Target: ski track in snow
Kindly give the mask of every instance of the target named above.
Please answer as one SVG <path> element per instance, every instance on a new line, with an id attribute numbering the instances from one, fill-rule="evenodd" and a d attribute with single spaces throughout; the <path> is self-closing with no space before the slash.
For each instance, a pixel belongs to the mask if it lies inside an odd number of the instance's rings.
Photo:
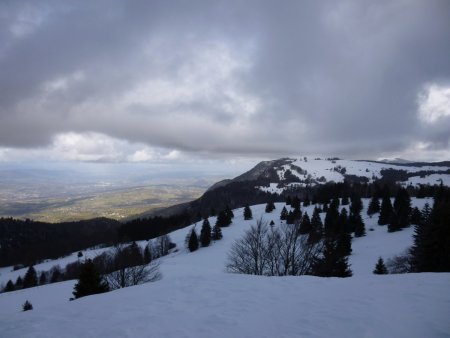
<path id="1" fill-rule="evenodd" d="M 190 227 L 169 234 L 179 250 L 161 259 L 162 280 L 98 295 L 86 297 L 70 302 L 75 281 L 69 281 L 7 293 L 0 294 L 0 337 L 233 337 L 450 337 L 450 323 L 447 318 L 450 311 L 450 273 L 430 273 L 378 276 L 372 272 L 379 255 L 386 259 L 403 252 L 412 244 L 413 227 L 394 233 L 387 233 L 387 226 L 377 226 L 378 216 L 368 217 L 365 213 L 369 200 L 364 200 L 363 218 L 365 222 L 367 236 L 353 239 L 350 261 L 354 276 L 350 278 L 286 277 L 264 277 L 230 274 L 225 272 L 226 257 L 232 243 L 260 218 L 280 224 L 279 217 L 283 204 L 278 202 L 272 214 L 264 213 L 265 205 L 252 206 L 254 220 L 243 221 L 243 208 L 234 210 L 235 217 L 231 226 L 222 229 L 224 239 L 190 254 L 184 247 L 184 241 Z M 36 266 L 38 272 L 57 264 L 62 266 L 77 259 L 76 253 L 60 260 L 47 262 Z M 0 281 L 4 282 L 19 274 L 24 275 L 25 270 L 11 272 L 9 267 L 0 270 Z M 21 305 L 28 299 L 34 306 L 34 311 L 21 312 Z M 413 199 L 413 205 L 422 208 L 431 199 Z M 105 249 L 83 251 L 85 257 L 92 257 Z M 312 215 L 314 205 L 301 209 Z M 210 224 L 215 224 L 215 217 L 210 217 Z M 199 233 L 201 223 L 195 227 Z"/>

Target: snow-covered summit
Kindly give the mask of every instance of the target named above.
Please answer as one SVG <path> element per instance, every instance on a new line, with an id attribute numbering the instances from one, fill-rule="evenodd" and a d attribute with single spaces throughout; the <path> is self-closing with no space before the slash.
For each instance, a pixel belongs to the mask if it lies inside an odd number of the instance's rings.
<path id="1" fill-rule="evenodd" d="M 313 186 L 330 182 L 343 182 L 346 180 L 370 183 L 382 179 L 393 181 L 406 185 L 430 184 L 431 185 L 443 183 L 445 185 L 450 185 L 450 166 L 445 162 L 439 165 L 428 163 L 391 163 L 368 161 L 345 160 L 336 158 L 331 158 L 327 159 L 302 157 L 295 159 L 283 159 L 282 163 L 275 161 L 272 170 L 277 174 L 272 179 L 269 184 L 258 186 L 261 190 L 272 193 L 280 193 L 284 190 L 294 187 L 300 187 Z"/>

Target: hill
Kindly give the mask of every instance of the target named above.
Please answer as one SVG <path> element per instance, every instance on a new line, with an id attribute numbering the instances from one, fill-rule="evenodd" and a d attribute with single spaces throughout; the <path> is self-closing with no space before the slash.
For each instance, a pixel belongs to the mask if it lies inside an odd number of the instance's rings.
<path id="1" fill-rule="evenodd" d="M 231 226 L 223 229 L 224 238 L 207 247 L 191 253 L 183 246 L 188 229 L 182 229 L 171 233 L 170 237 L 177 245 L 177 251 L 161 259 L 162 280 L 68 302 L 75 282 L 71 281 L 0 294 L 0 325 L 4 336 L 37 337 L 61 337 L 92 336 L 127 337 L 141 336 L 188 337 L 298 337 L 344 336 L 349 337 L 442 337 L 450 334 L 450 325 L 447 318 L 450 290 L 450 273 L 430 273 L 379 276 L 371 273 L 379 255 L 386 260 L 402 252 L 412 244 L 412 227 L 390 234 L 384 226 L 378 226 L 376 214 L 370 219 L 365 212 L 369 201 L 365 199 L 362 214 L 368 231 L 366 236 L 352 239 L 353 250 L 350 261 L 354 276 L 350 278 L 286 277 L 262 277 L 230 274 L 225 272 L 226 260 L 231 244 L 237 239 L 261 217 L 267 221 L 274 220 L 276 226 L 280 226 L 279 214 L 284 204 L 276 203 L 276 210 L 269 214 L 264 212 L 264 205 L 252 206 L 254 220 L 244 221 L 242 208 L 234 210 L 235 217 Z M 22 313 L 19 306 L 28 299 L 34 306 L 34 310 Z M 12 273 L 2 268 L 0 277 L 3 282 L 12 277 Z M 413 199 L 413 205 L 421 208 L 429 199 Z M 51 261 L 35 267 L 38 271 L 59 261 Z M 302 208 L 311 214 L 313 206 Z M 215 224 L 215 217 L 210 217 L 210 223 Z"/>

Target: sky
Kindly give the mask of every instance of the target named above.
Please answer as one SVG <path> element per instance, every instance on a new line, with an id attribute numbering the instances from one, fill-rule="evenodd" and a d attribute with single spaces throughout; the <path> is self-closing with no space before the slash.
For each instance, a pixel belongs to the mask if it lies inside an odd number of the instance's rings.
<path id="1" fill-rule="evenodd" d="M 85 1 L 43 0 L 39 1 L 3 0 L 0 4 L 0 163 L 66 162 L 73 163 L 153 163 L 172 165 L 209 163 L 217 167 L 294 155 L 331 156 L 353 159 L 405 158 L 412 160 L 437 161 L 450 160 L 450 0 L 339 1 L 205 1 L 127 1 L 123 0 Z"/>

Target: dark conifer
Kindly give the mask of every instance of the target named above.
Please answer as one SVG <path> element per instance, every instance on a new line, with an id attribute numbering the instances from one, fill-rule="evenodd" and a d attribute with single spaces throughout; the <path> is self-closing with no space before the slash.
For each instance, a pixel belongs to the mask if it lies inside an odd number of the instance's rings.
<path id="1" fill-rule="evenodd" d="M 21 276 L 17 276 L 19 277 L 16 279 L 15 285 L 15 289 L 21 289 L 23 286 L 23 280 Z"/>
<path id="2" fill-rule="evenodd" d="M 311 229 L 311 222 L 309 216 L 307 212 L 305 212 L 301 220 L 299 230 L 299 234 L 306 234 L 310 233 Z"/>
<path id="3" fill-rule="evenodd" d="M 380 256 L 379 258 L 376 265 L 375 264 L 375 269 L 373 271 L 374 274 L 380 274 L 378 275 L 384 274 L 388 274 L 388 272 L 383 260 Z"/>
<path id="4" fill-rule="evenodd" d="M 211 239 L 211 231 L 212 231 L 208 218 L 205 218 L 203 222 L 200 234 L 200 240 L 202 247 L 206 247 L 210 245 Z"/>
<path id="5" fill-rule="evenodd" d="M 371 218 L 373 214 L 380 212 L 380 206 L 379 199 L 374 196 L 371 200 L 368 207 L 367 212 L 367 216 L 368 214 Z"/>
<path id="6" fill-rule="evenodd" d="M 198 249 L 199 245 L 198 237 L 194 227 L 191 231 L 190 234 L 188 244 L 188 248 L 190 252 L 196 251 Z"/>
<path id="7" fill-rule="evenodd" d="M 39 279 L 39 285 L 43 285 L 47 284 L 47 273 L 43 271 L 42 271 L 40 276 Z"/>
<path id="8" fill-rule="evenodd" d="M 14 283 L 10 280 L 9 279 L 4 289 L 5 292 L 10 292 L 15 290 L 15 288 Z"/>
<path id="9" fill-rule="evenodd" d="M 344 196 L 342 199 L 341 203 L 343 206 L 348 205 L 349 205 L 349 200 L 348 196 Z"/>
<path id="10" fill-rule="evenodd" d="M 365 226 L 364 222 L 362 219 L 361 215 L 358 212 L 358 214 L 350 216 L 350 223 L 353 224 L 354 228 L 355 237 L 361 237 L 366 235 Z"/>
<path id="11" fill-rule="evenodd" d="M 33 310 L 33 307 L 31 303 L 27 300 L 26 301 L 22 306 L 22 310 L 25 311 Z"/>
<path id="12" fill-rule="evenodd" d="M 352 272 L 348 264 L 348 258 L 339 253 L 336 242 L 328 237 L 325 241 L 325 245 L 323 254 L 322 258 L 317 261 L 316 262 L 313 267 L 312 272 L 313 275 L 324 277 L 348 277 L 352 276 Z"/>
<path id="13" fill-rule="evenodd" d="M 381 225 L 385 225 L 389 223 L 393 209 L 392 204 L 390 198 L 385 196 L 382 200 L 379 218 L 378 220 L 378 224 Z"/>
<path id="14" fill-rule="evenodd" d="M 421 223 L 422 219 L 422 215 L 420 211 L 417 207 L 415 207 L 412 209 L 411 216 L 411 224 L 412 224 L 416 225 Z"/>
<path id="15" fill-rule="evenodd" d="M 252 214 L 252 212 L 248 204 L 246 205 L 245 205 L 243 214 L 244 216 L 244 220 L 249 220 L 253 219 Z"/>
<path id="16" fill-rule="evenodd" d="M 230 205 L 226 205 L 225 210 L 225 212 L 227 216 L 230 221 L 230 225 L 231 224 L 231 220 L 234 218 L 234 214 L 230 207 L 228 206 Z"/>
<path id="17" fill-rule="evenodd" d="M 212 240 L 218 240 L 222 239 L 222 232 L 220 226 L 218 226 L 217 224 L 213 227 L 212 232 Z"/>
<path id="18" fill-rule="evenodd" d="M 393 232 L 398 231 L 401 229 L 399 221 L 399 219 L 396 212 L 392 212 L 391 215 L 388 226 L 388 232 Z"/>
<path id="19" fill-rule="evenodd" d="M 288 195 L 286 198 L 286 200 L 285 204 L 287 205 L 291 205 L 292 201 L 291 196 Z"/>
<path id="20" fill-rule="evenodd" d="M 265 210 L 266 213 L 270 213 L 274 210 L 276 209 L 275 206 L 274 202 L 272 201 L 268 201 L 266 205 Z"/>
<path id="21" fill-rule="evenodd" d="M 362 211 L 363 207 L 363 204 L 361 198 L 355 196 L 351 198 L 350 213 L 351 214 L 358 214 Z"/>
<path id="22" fill-rule="evenodd" d="M 311 231 L 309 235 L 308 240 L 310 243 L 314 243 L 320 240 L 322 236 L 323 230 L 323 224 L 319 213 L 318 208 L 315 208 L 311 219 Z"/>
<path id="23" fill-rule="evenodd" d="M 303 206 L 306 207 L 310 205 L 311 203 L 308 195 L 307 193 L 303 201 Z"/>
<path id="24" fill-rule="evenodd" d="M 80 272 L 80 276 L 78 282 L 75 284 L 73 294 L 75 298 L 83 297 L 89 295 L 101 293 L 109 291 L 109 287 L 107 283 L 103 279 L 98 272 L 92 260 L 88 259 L 81 267 Z"/>
<path id="25" fill-rule="evenodd" d="M 27 271 L 24 277 L 23 282 L 23 288 L 28 288 L 33 287 L 38 285 L 38 280 L 36 271 L 33 266 L 30 266 Z"/>
<path id="26" fill-rule="evenodd" d="M 285 206 L 284 205 L 280 215 L 280 220 L 286 220 L 288 216 L 288 212 Z"/>

